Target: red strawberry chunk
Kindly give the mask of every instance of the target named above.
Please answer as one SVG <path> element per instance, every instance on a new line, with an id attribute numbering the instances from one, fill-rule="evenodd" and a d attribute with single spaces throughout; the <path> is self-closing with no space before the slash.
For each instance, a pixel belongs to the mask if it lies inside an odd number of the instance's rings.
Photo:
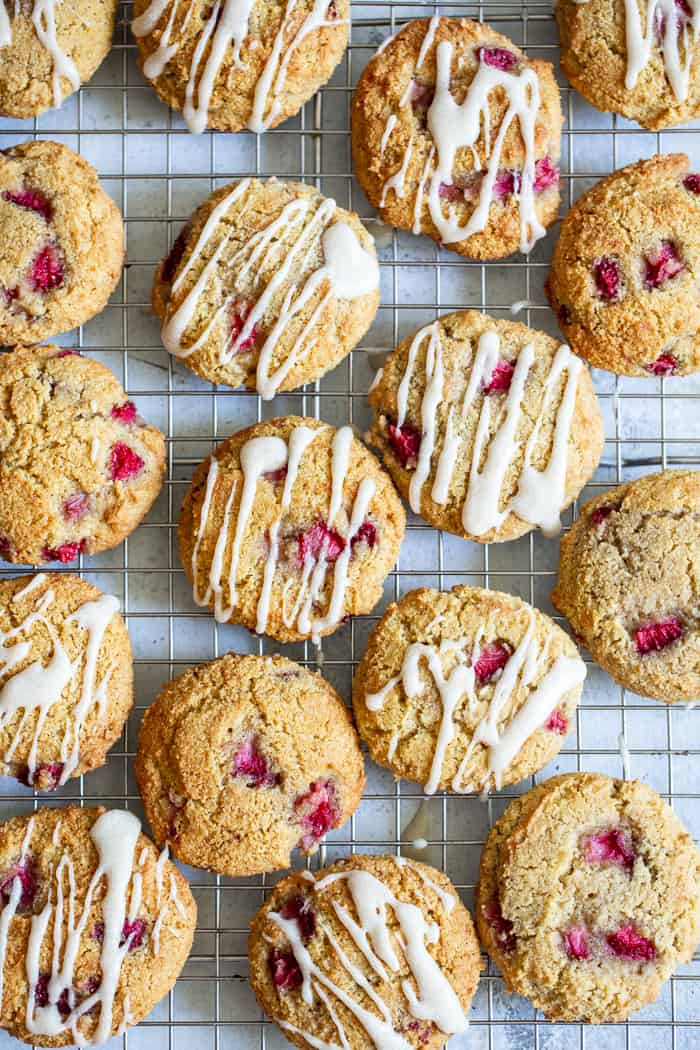
<path id="1" fill-rule="evenodd" d="M 487 384 L 482 387 L 482 393 L 485 395 L 496 393 L 506 392 L 510 387 L 514 370 L 514 365 L 510 362 L 504 359 L 499 359 L 495 367 Z"/>
<path id="2" fill-rule="evenodd" d="M 500 70 L 509 72 L 516 67 L 519 61 L 516 55 L 504 48 L 496 47 L 492 48 L 481 48 L 479 52 L 479 57 L 482 62 L 487 65 Z"/>
<path id="3" fill-rule="evenodd" d="M 656 948 L 653 942 L 636 931 L 632 924 L 627 924 L 607 936 L 607 943 L 613 954 L 620 958 L 632 961 L 653 961 L 656 957 Z"/>
<path id="4" fill-rule="evenodd" d="M 373 522 L 366 519 L 362 524 L 351 540 L 351 547 L 353 550 L 358 543 L 366 543 L 371 550 L 377 544 L 377 529 Z"/>
<path id="5" fill-rule="evenodd" d="M 464 191 L 457 185 L 453 183 L 450 184 L 441 182 L 439 186 L 438 193 L 439 197 L 442 199 L 452 203 L 460 200 L 464 200 Z"/>
<path id="6" fill-rule="evenodd" d="M 89 507 L 89 498 L 85 493 L 79 492 L 66 498 L 63 504 L 63 513 L 65 518 L 69 521 L 74 523 L 82 519 L 88 513 Z"/>
<path id="7" fill-rule="evenodd" d="M 243 330 L 246 321 L 252 309 L 252 304 L 241 300 L 232 302 L 230 313 L 230 338 L 231 344 L 235 343 Z M 245 353 L 253 348 L 260 333 L 260 326 L 257 321 L 253 326 L 249 334 L 236 348 L 236 353 Z"/>
<path id="8" fill-rule="evenodd" d="M 486 646 L 481 652 L 474 666 L 475 676 L 481 684 L 490 681 L 496 673 L 504 667 L 512 653 L 512 648 L 505 643 L 493 642 Z"/>
<path id="9" fill-rule="evenodd" d="M 251 737 L 243 741 L 234 753 L 231 777 L 245 779 L 248 787 L 252 788 L 271 787 L 280 783 L 280 775 L 273 772 L 270 767 L 266 758 L 260 749 L 257 740 Z"/>
<path id="10" fill-rule="evenodd" d="M 619 263 L 611 257 L 603 256 L 594 263 L 593 271 L 594 281 L 599 298 L 605 302 L 613 302 L 619 300 L 621 292 L 621 279 Z"/>
<path id="11" fill-rule="evenodd" d="M 64 280 L 64 271 L 58 251 L 55 245 L 49 243 L 36 255 L 30 266 L 28 278 L 31 289 L 44 293 L 62 285 Z"/>
<path id="12" fill-rule="evenodd" d="M 269 482 L 274 484 L 285 480 L 287 473 L 287 467 L 283 466 L 273 471 L 264 472 L 263 477 Z"/>
<path id="13" fill-rule="evenodd" d="M 499 899 L 495 898 L 484 906 L 484 915 L 488 924 L 494 931 L 498 945 L 503 952 L 510 953 L 516 948 L 516 937 L 513 931 L 513 923 L 503 916 Z"/>
<path id="14" fill-rule="evenodd" d="M 65 543 L 55 548 L 44 547 L 42 551 L 42 556 L 45 561 L 58 561 L 64 564 L 70 563 L 76 559 L 80 553 L 84 553 L 87 542 L 85 538 L 79 541 Z"/>
<path id="15" fill-rule="evenodd" d="M 31 911 L 36 897 L 38 888 L 36 870 L 27 856 L 22 858 L 0 877 L 0 894 L 5 904 L 9 901 L 13 884 L 15 878 L 19 879 L 21 886 L 21 893 L 17 907 L 17 913 L 24 914 Z"/>
<path id="16" fill-rule="evenodd" d="M 307 558 L 318 560 L 324 550 L 326 562 L 333 563 L 346 547 L 346 541 L 340 534 L 326 524 L 323 520 L 320 519 L 308 529 L 297 537 L 297 566 L 302 568 Z"/>
<path id="17" fill-rule="evenodd" d="M 416 465 L 421 442 L 421 434 L 409 424 L 404 423 L 400 427 L 389 421 L 386 428 L 388 442 L 394 454 L 404 468 L 411 469 Z"/>
<path id="18" fill-rule="evenodd" d="M 11 288 L 3 288 L 2 293 L 6 307 L 10 307 L 12 303 L 19 299 L 20 295 L 20 290 L 18 286 L 15 286 Z"/>
<path id="19" fill-rule="evenodd" d="M 664 352 L 652 363 L 644 366 L 645 370 L 654 375 L 661 376 L 673 375 L 677 371 L 678 365 L 677 359 L 670 352 Z"/>
<path id="20" fill-rule="evenodd" d="M 550 715 L 545 724 L 544 728 L 549 731 L 556 733 L 562 736 L 566 734 L 568 727 L 568 721 L 560 709 L 556 708 Z"/>
<path id="21" fill-rule="evenodd" d="M 135 421 L 137 414 L 136 406 L 133 401 L 128 400 L 120 405 L 114 405 L 111 410 L 111 417 L 116 420 L 124 424 L 130 424 Z"/>
<path id="22" fill-rule="evenodd" d="M 301 895 L 296 895 L 285 902 L 281 910 L 282 918 L 296 920 L 303 943 L 307 943 L 314 935 L 316 931 L 316 914 L 312 907 L 310 899 Z"/>
<path id="23" fill-rule="evenodd" d="M 553 186 L 558 184 L 560 176 L 559 170 L 548 155 L 536 162 L 535 167 L 535 174 L 533 186 L 535 192 L 543 192 Z"/>
<path id="24" fill-rule="evenodd" d="M 700 195 L 700 174 L 696 173 L 689 173 L 683 180 L 683 187 L 693 194 Z"/>
<path id="25" fill-rule="evenodd" d="M 617 866 L 629 871 L 634 865 L 635 855 L 629 834 L 620 828 L 611 828 L 585 836 L 583 841 L 583 853 L 587 862 L 593 864 L 601 864 Z"/>
<path id="26" fill-rule="evenodd" d="M 144 466 L 144 460 L 132 449 L 127 445 L 121 442 L 117 442 L 112 447 L 110 455 L 110 464 L 109 471 L 111 480 L 116 481 L 128 480 L 140 473 Z"/>
<path id="27" fill-rule="evenodd" d="M 301 970 L 292 951 L 274 948 L 270 954 L 269 960 L 271 973 L 273 982 L 280 992 L 288 992 L 300 986 L 304 982 Z"/>
<path id="28" fill-rule="evenodd" d="M 56 355 L 57 358 L 63 358 L 69 356 L 80 356 L 80 351 L 76 349 L 70 348 L 72 349 L 63 349 L 59 351 Z"/>
<path id="29" fill-rule="evenodd" d="M 128 951 L 132 952 L 138 949 L 142 944 L 146 935 L 147 928 L 146 923 L 143 919 L 138 918 L 131 921 L 126 919 L 123 925 L 120 946 L 122 946 L 128 942 Z"/>
<path id="30" fill-rule="evenodd" d="M 510 197 L 518 190 L 519 186 L 520 178 L 519 174 L 513 171 L 503 169 L 498 171 L 495 178 L 493 186 L 493 195 L 496 200 L 503 201 Z"/>
<path id="31" fill-rule="evenodd" d="M 2 195 L 3 199 L 20 207 L 37 212 L 48 222 L 52 219 L 52 205 L 41 191 L 30 189 L 25 189 L 18 191 L 4 191 Z"/>
<path id="32" fill-rule="evenodd" d="M 303 832 L 299 845 L 303 850 L 312 851 L 327 833 L 332 828 L 340 821 L 341 813 L 333 783 L 327 779 L 312 782 L 307 793 L 298 797 L 294 803 L 294 815 L 297 822 L 301 825 Z"/>
<path id="33" fill-rule="evenodd" d="M 330 21 L 336 20 L 338 15 L 337 8 L 334 0 L 330 0 L 329 4 L 326 11 L 326 19 Z"/>
<path id="34" fill-rule="evenodd" d="M 680 620 L 676 617 L 671 617 L 666 620 L 648 624 L 637 628 L 634 635 L 637 651 L 640 655 L 664 649 L 682 637 L 684 631 Z"/>
<path id="35" fill-rule="evenodd" d="M 646 288 L 650 290 L 657 289 L 670 280 L 685 270 L 685 265 L 680 258 L 675 246 L 672 242 L 665 240 L 661 244 L 657 252 L 653 255 L 644 259 L 645 269 L 643 281 Z"/>
<path id="36" fill-rule="evenodd" d="M 421 83 L 418 81 L 414 81 L 411 88 L 410 100 L 413 111 L 427 111 L 433 100 L 435 91 L 434 86 Z"/>
<path id="37" fill-rule="evenodd" d="M 64 764 L 60 762 L 38 764 L 32 774 L 27 766 L 23 767 L 17 774 L 18 781 L 28 786 L 34 786 L 44 791 L 54 790 L 59 784 L 64 768 Z"/>
<path id="38" fill-rule="evenodd" d="M 590 958 L 591 953 L 590 950 L 588 932 L 584 926 L 571 926 L 563 935 L 566 953 L 568 957 L 575 960 L 584 961 Z"/>
<path id="39" fill-rule="evenodd" d="M 595 526 L 599 526 L 615 511 L 619 508 L 613 504 L 603 504 L 594 510 L 591 515 L 591 523 Z"/>

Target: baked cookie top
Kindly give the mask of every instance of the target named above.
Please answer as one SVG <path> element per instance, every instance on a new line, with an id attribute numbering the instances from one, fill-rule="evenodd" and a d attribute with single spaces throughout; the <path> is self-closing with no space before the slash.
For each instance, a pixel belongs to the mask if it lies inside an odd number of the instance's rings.
<path id="1" fill-rule="evenodd" d="M 250 979 L 260 1005 L 281 1028 L 286 1038 L 296 1046 L 392 1047 L 401 1050 L 423 1047 L 439 1050 L 451 1035 L 466 1031 L 467 1015 L 482 963 L 471 920 L 447 876 L 429 866 L 397 857 L 354 855 L 314 874 L 306 872 L 292 874 L 278 883 L 252 923 L 249 941 Z"/>
<path id="2" fill-rule="evenodd" d="M 413 511 L 438 528 L 481 542 L 496 542 L 517 538 L 537 525 L 550 534 L 559 530 L 559 513 L 571 503 L 594 472 L 603 448 L 603 423 L 588 371 L 571 352 L 552 338 L 516 322 L 498 320 L 471 310 L 445 315 L 404 340 L 391 355 L 369 391 L 369 400 L 375 414 L 369 441 L 382 451 L 385 465 Z"/>
<path id="3" fill-rule="evenodd" d="M 700 569 L 700 471 L 670 470 L 637 479 L 608 491 L 585 504 L 571 531 L 562 538 L 559 574 L 552 602 L 566 617 L 598 663 L 623 687 L 668 703 L 695 700 L 700 696 L 700 634 L 698 620 L 698 584 Z"/>
<path id="4" fill-rule="evenodd" d="M 397 558 L 405 526 L 405 513 L 389 477 L 348 426 L 337 429 L 313 419 L 290 416 L 267 420 L 238 432 L 226 441 L 196 471 L 184 502 L 178 532 L 181 558 L 197 604 L 212 607 L 218 622 L 234 622 L 283 641 L 314 639 L 334 632 L 347 616 L 369 612 L 381 596 L 384 580 Z"/>
<path id="5" fill-rule="evenodd" d="M 700 934 L 700 856 L 689 834 L 665 802 L 643 783 L 616 780 L 599 774 L 572 774 L 549 781 L 517 803 L 513 817 L 509 808 L 486 843 L 478 892 L 477 921 L 484 943 L 502 967 L 508 988 L 526 996 L 552 1020 L 610 1023 L 627 1019 L 630 1013 L 655 1000 L 663 983 L 680 963 L 690 960 Z"/>
<path id="6" fill-rule="evenodd" d="M 7 561 L 32 564 L 55 561 L 70 563 L 82 553 L 95 553 L 115 546 L 136 528 L 161 490 L 165 458 L 164 438 L 160 431 L 144 422 L 112 372 L 99 362 L 73 351 L 47 345 L 16 350 L 0 357 L 0 556 Z"/>
<path id="7" fill-rule="evenodd" d="M 246 127 L 258 133 L 274 127 L 299 111 L 328 79 L 343 55 L 348 41 L 349 0 L 289 0 L 285 3 L 265 0 L 225 0 L 212 6 L 205 0 L 193 0 L 181 6 L 177 0 L 135 0 L 132 29 L 137 41 L 141 69 L 165 103 L 181 111 L 190 131 L 200 134 L 206 127 L 234 132 Z"/>
<path id="8" fill-rule="evenodd" d="M 327 832 L 346 822 L 359 803 L 365 784 L 362 754 L 350 715 L 338 694 L 319 676 L 284 658 L 229 655 L 199 666 L 167 684 L 146 713 L 140 733 L 136 772 L 148 819 L 158 844 L 169 842 L 176 857 L 187 863 L 233 877 L 290 867 L 292 849 L 314 853 Z"/>
<path id="9" fill-rule="evenodd" d="M 97 1045 L 143 1019 L 174 984 L 191 948 L 197 910 L 186 880 L 168 859 L 167 849 L 159 855 L 134 815 L 122 810 L 70 807 L 48 808 L 0 824 L 0 888 L 3 936 L 0 940 L 0 965 L 4 976 L 0 992 L 0 1026 L 25 1043 L 41 1046 Z"/>
<path id="10" fill-rule="evenodd" d="M 235 387 L 244 384 L 266 399 L 318 378 L 335 366 L 363 338 L 379 306 L 379 272 L 373 240 L 358 218 L 305 184 L 246 179 L 217 190 L 198 208 L 155 273 L 152 304 L 162 323 L 161 336 L 166 349 L 205 379 Z"/>
<path id="11" fill-rule="evenodd" d="M 0 748 L 2 773 L 42 790 L 50 790 L 104 763 L 106 751 L 120 734 L 133 702 L 131 646 L 116 598 L 71 574 L 42 574 L 0 580 Z"/>
<path id="12" fill-rule="evenodd" d="M 353 700 L 359 732 L 375 761 L 390 768 L 395 775 L 419 782 L 427 794 L 449 789 L 461 793 L 500 787 L 522 780 L 547 764 L 558 752 L 574 716 L 586 671 L 573 642 L 552 620 L 519 599 L 499 592 L 459 586 L 446 593 L 426 588 L 413 591 L 391 605 L 371 634 L 354 682 Z"/>
<path id="13" fill-rule="evenodd" d="M 4 345 L 33 344 L 70 330 L 89 320 L 103 309 L 120 278 L 124 260 L 124 228 L 119 210 L 100 185 L 96 171 L 84 159 L 63 144 L 47 141 L 30 141 L 0 152 L 0 343 Z M 5 49 L 0 46 L 0 67 Z"/>
<path id="14" fill-rule="evenodd" d="M 561 66 L 571 83 L 595 108 L 620 114 L 651 130 L 658 130 L 697 118 L 700 113 L 700 46 L 696 43 L 700 24 L 700 10 L 686 0 L 656 0 L 652 5 L 635 0 L 558 0 L 555 10 L 561 45 Z"/>
<path id="15" fill-rule="evenodd" d="M 686 154 L 657 156 L 623 168 L 600 181 L 579 199 L 562 221 L 546 289 L 552 308 L 557 314 L 561 328 L 574 351 L 595 366 L 624 375 L 653 376 L 683 375 L 700 370 L 700 300 L 697 289 L 700 274 L 700 175 L 690 172 Z"/>
<path id="16" fill-rule="evenodd" d="M 363 71 L 352 101 L 352 141 L 355 173 L 371 203 L 389 225 L 425 234 L 459 254 L 479 259 L 500 258 L 519 250 L 527 253 L 556 218 L 559 200 L 559 161 L 562 115 L 559 93 L 550 63 L 528 59 L 511 41 L 483 23 L 437 16 L 411 22 L 381 47 Z"/>

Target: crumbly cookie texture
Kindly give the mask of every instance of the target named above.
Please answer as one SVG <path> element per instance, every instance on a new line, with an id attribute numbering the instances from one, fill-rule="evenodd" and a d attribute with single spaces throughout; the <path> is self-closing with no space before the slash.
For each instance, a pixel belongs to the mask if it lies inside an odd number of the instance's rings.
<path id="1" fill-rule="evenodd" d="M 700 637 L 697 618 L 698 593 L 696 581 L 700 572 L 700 472 L 671 470 L 643 477 L 610 490 L 585 504 L 571 531 L 562 538 L 558 580 L 551 602 L 565 615 L 594 658 L 619 684 L 637 693 L 669 703 L 694 700 L 700 695 Z"/>
<path id="2" fill-rule="evenodd" d="M 396 561 L 405 526 L 405 513 L 389 477 L 348 426 L 339 430 L 313 419 L 290 416 L 267 420 L 238 432 L 226 441 L 196 471 L 183 504 L 178 533 L 181 558 L 197 603 L 212 608 L 219 622 L 233 622 L 286 642 L 320 637 L 333 632 L 348 616 L 369 613 L 381 596 L 385 578 Z"/>
<path id="3" fill-rule="evenodd" d="M 156 843 L 168 844 L 182 862 L 230 876 L 248 875 L 290 867 L 292 849 L 314 853 L 327 833 L 347 821 L 359 804 L 365 784 L 363 758 L 349 712 L 338 695 L 321 677 L 285 658 L 229 655 L 195 668 L 167 684 L 146 713 L 140 734 L 135 773 Z"/>
<path id="4" fill-rule="evenodd" d="M 125 811 L 69 807 L 44 809 L 0 824 L 0 891 L 8 936 L 0 945 L 3 979 L 0 1007 L 0 1027 L 27 1044 L 53 1047 L 74 1046 L 78 1036 L 87 1044 L 98 1044 L 145 1018 L 157 1002 L 173 987 L 191 948 L 196 921 L 196 906 L 185 878 L 140 830 L 139 819 Z"/>
<path id="5" fill-rule="evenodd" d="M 446 875 L 426 865 L 391 856 L 367 856 L 359 854 L 339 862 L 313 876 L 306 872 L 292 874 L 280 881 L 252 922 L 249 944 L 250 980 L 261 1007 L 280 1026 L 286 1039 L 297 1046 L 341 1044 L 354 1050 L 380 1044 L 439 1050 L 451 1034 L 465 1032 L 468 1011 L 482 965 L 471 919 Z"/>
<path id="6" fill-rule="evenodd" d="M 572 502 L 595 471 L 604 442 L 602 418 L 589 373 L 568 350 L 552 338 L 516 322 L 498 320 L 474 311 L 461 311 L 444 316 L 405 339 L 391 355 L 369 391 L 369 400 L 375 414 L 369 441 L 379 449 L 397 487 L 414 511 L 435 527 L 482 543 L 516 539 L 537 525 L 550 533 L 559 530 L 559 514 Z"/>
<path id="7" fill-rule="evenodd" d="M 658 997 L 662 984 L 680 964 L 690 960 L 700 935 L 700 857 L 691 837 L 666 803 L 646 785 L 595 774 L 576 773 L 554 778 L 513 803 L 492 831 L 484 848 L 477 897 L 477 924 L 482 942 L 502 970 L 508 991 L 527 996 L 552 1021 L 619 1022 Z"/>
<path id="8" fill-rule="evenodd" d="M 530 247 L 556 219 L 559 201 L 559 163 L 562 116 L 559 92 L 550 63 L 529 59 L 506 37 L 471 19 L 437 17 L 410 22 L 368 62 L 352 99 L 352 143 L 355 173 L 371 204 L 389 225 L 423 234 L 466 257 L 481 259 L 501 258 Z M 488 135 L 480 122 L 480 113 L 487 113 Z"/>
<path id="9" fill-rule="evenodd" d="M 684 1 L 675 3 L 674 19 L 667 19 L 660 6 L 650 7 L 630 3 L 613 3 L 609 0 L 558 0 L 555 10 L 561 45 L 561 66 L 569 81 L 591 105 L 602 111 L 617 113 L 637 122 L 649 130 L 659 130 L 697 118 L 700 114 L 700 52 L 694 38 L 696 17 L 691 6 Z M 647 24 L 648 13 L 654 18 L 653 30 Z M 648 51 L 645 46 L 644 35 L 648 34 Z"/>
<path id="10" fill-rule="evenodd" d="M 105 307 L 121 275 L 125 251 L 123 222 L 119 210 L 100 185 L 96 171 L 82 157 L 64 145 L 49 141 L 30 141 L 0 152 L 0 343 L 7 345 L 30 345 L 63 333 L 88 321 Z M 5 50 L 0 47 L 0 65 Z"/>
<path id="11" fill-rule="evenodd" d="M 339 207 L 312 188 L 299 183 L 246 179 L 217 190 L 196 211 L 155 273 L 152 295 L 153 308 L 161 320 L 164 345 L 188 367 L 210 382 L 256 389 L 265 399 L 317 379 L 337 365 L 362 338 L 375 316 L 379 301 L 379 273 L 373 239 L 355 214 Z M 332 240 L 339 232 L 344 241 L 334 254 Z"/>
<path id="12" fill-rule="evenodd" d="M 209 128 L 235 132 L 247 127 L 258 132 L 274 127 L 294 115 L 330 79 L 347 46 L 350 5 L 348 0 L 301 0 L 293 5 L 255 0 L 245 6 L 247 18 L 239 25 L 239 12 L 221 17 L 205 0 L 194 0 L 190 6 L 178 7 L 176 0 L 135 0 L 132 28 L 137 41 L 141 69 L 165 104 L 180 110 L 193 133 Z M 211 36 L 213 42 L 208 52 L 201 54 Z"/>
<path id="13" fill-rule="evenodd" d="M 73 778 L 104 764 L 107 751 L 119 736 L 133 703 L 133 678 L 130 640 L 115 597 L 104 594 L 89 582 L 70 574 L 51 573 L 0 580 L 0 754 L 4 755 L 0 771 L 38 789 L 51 790 Z"/>
<path id="14" fill-rule="evenodd" d="M 446 593 L 426 588 L 413 591 L 391 605 L 371 634 L 354 682 L 353 700 L 358 729 L 374 760 L 391 769 L 395 776 L 419 782 L 428 793 L 451 789 L 463 793 L 517 782 L 543 768 L 558 752 L 571 725 L 582 690 L 585 668 L 573 642 L 553 621 L 518 598 L 495 591 L 459 586 Z"/>
<path id="15" fill-rule="evenodd" d="M 0 115 L 26 119 L 38 115 L 52 107 L 57 107 L 91 77 L 108 53 L 112 44 L 117 6 L 116 0 L 79 0 L 71 4 L 47 0 L 30 0 L 25 4 L 6 4 L 7 31 L 0 53 Z"/>
<path id="16" fill-rule="evenodd" d="M 700 370 L 700 291 L 700 174 L 690 173 L 686 154 L 674 154 L 651 158 L 626 167 L 601 180 L 578 201 L 563 219 L 546 288 L 548 298 L 571 348 L 593 365 L 622 375 L 649 376 L 685 375 Z"/>
<path id="17" fill-rule="evenodd" d="M 112 372 L 103 365 L 74 351 L 50 345 L 20 349 L 0 357 L 0 555 L 5 561 L 34 564 L 56 561 L 67 564 L 83 553 L 95 553 L 115 546 L 134 530 L 150 508 L 161 488 L 165 461 L 164 437 L 157 429 L 144 423 Z"/>

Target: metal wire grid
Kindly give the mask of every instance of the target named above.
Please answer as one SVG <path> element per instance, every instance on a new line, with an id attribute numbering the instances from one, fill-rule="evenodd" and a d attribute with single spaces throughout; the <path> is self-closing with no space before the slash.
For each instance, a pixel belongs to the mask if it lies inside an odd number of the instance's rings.
<path id="1" fill-rule="evenodd" d="M 433 14 L 434 6 L 356 1 L 349 50 L 332 80 L 295 119 L 265 136 L 208 134 L 194 139 L 179 119 L 160 104 L 137 70 L 125 3 L 112 52 L 91 82 L 56 111 L 31 121 L 0 120 L 1 147 L 33 137 L 63 140 L 93 162 L 124 213 L 129 260 L 120 286 L 106 312 L 60 343 L 80 346 L 114 368 L 148 420 L 161 426 L 167 434 L 168 472 L 161 499 L 145 524 L 117 550 L 81 561 L 80 571 L 121 600 L 134 645 L 137 704 L 120 743 L 112 749 L 107 766 L 41 800 L 9 779 L 0 784 L 0 816 L 67 800 L 141 809 L 132 768 L 140 717 L 164 681 L 192 664 L 230 650 L 272 652 L 279 647 L 231 626 L 218 626 L 208 612 L 194 607 L 177 555 L 176 531 L 180 502 L 195 466 L 228 433 L 264 416 L 295 412 L 364 428 L 368 421 L 366 394 L 376 360 L 369 347 L 391 349 L 404 334 L 441 312 L 468 306 L 508 317 L 511 302 L 528 301 L 521 319 L 556 333 L 542 290 L 555 233 L 537 246 L 531 257 L 484 265 L 466 262 L 423 239 L 389 230 L 373 216 L 352 178 L 348 134 L 350 97 L 356 79 L 378 43 L 408 19 Z M 267 406 L 248 392 L 213 389 L 187 372 L 162 350 L 148 295 L 154 267 L 195 205 L 216 186 L 247 174 L 306 180 L 364 216 L 378 243 L 382 272 L 382 308 L 365 344 L 325 379 Z M 200 909 L 194 951 L 176 987 L 144 1023 L 113 1042 L 127 1047 L 262 1048 L 286 1045 L 278 1031 L 261 1017 L 246 982 L 247 923 L 277 876 L 230 880 L 187 869 Z M 632 775 L 645 779 L 671 801 L 696 836 L 700 838 L 700 792 L 694 766 L 700 751 L 700 714 L 656 704 L 619 689 L 591 664 L 583 703 L 577 715 L 577 733 L 538 780 L 563 770 L 590 769 L 621 775 L 620 733 L 628 750 Z M 553 615 L 549 597 L 556 573 L 557 543 L 533 534 L 511 544 L 481 547 L 438 533 L 411 516 L 399 563 L 387 582 L 384 601 L 373 616 L 356 618 L 324 643 L 323 673 L 346 697 L 369 631 L 388 602 L 416 586 L 466 582 L 510 590 Z M 658 1003 L 622 1026 L 549 1025 L 526 1001 L 506 996 L 494 968 L 487 968 L 473 1007 L 470 1034 L 450 1044 L 478 1050 L 635 1050 L 688 1050 L 699 1045 L 700 958 L 669 981 Z M 601 373 L 595 377 L 606 422 L 606 452 L 591 489 L 603 488 L 660 467 L 699 463 L 700 425 L 695 403 L 700 395 L 700 379 L 628 380 Z M 687 128 L 652 134 L 592 110 L 561 81 L 566 122 L 563 143 L 563 210 L 603 173 L 652 153 L 684 149 L 700 165 L 700 134 Z M 487 798 L 436 796 L 427 803 L 430 828 L 426 859 L 444 869 L 470 905 L 487 827 L 528 783 Z M 350 825 L 329 837 L 313 867 L 352 851 L 395 852 L 402 848 L 401 833 L 424 796 L 368 763 L 368 791 Z M 493 2 L 444 6 L 441 13 L 487 20 L 532 54 L 558 61 L 557 40 L 549 2 Z M 287 654 L 313 666 L 319 656 L 310 645 L 286 646 Z M 12 1042 L 0 1032 L 0 1050 Z"/>

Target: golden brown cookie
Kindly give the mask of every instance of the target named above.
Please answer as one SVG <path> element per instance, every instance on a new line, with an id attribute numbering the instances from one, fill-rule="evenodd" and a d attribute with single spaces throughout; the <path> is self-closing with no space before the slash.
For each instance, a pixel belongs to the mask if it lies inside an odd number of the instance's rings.
<path id="1" fill-rule="evenodd" d="M 133 680 L 130 640 L 115 597 L 103 593 L 87 581 L 70 574 L 44 573 L 0 580 L 0 753 L 3 757 L 0 771 L 40 790 L 50 790 L 105 763 L 107 751 L 119 736 L 133 703 Z"/>
<path id="2" fill-rule="evenodd" d="M 620 114 L 651 130 L 658 130 L 700 117 L 700 48 L 696 41 L 700 15 L 687 0 L 662 0 L 652 5 L 633 0 L 559 0 L 554 8 L 561 42 L 561 66 L 572 85 L 597 109 Z"/>
<path id="3" fill-rule="evenodd" d="M 51 107 L 57 107 L 92 76 L 111 48 L 117 7 L 117 0 L 78 0 L 72 4 L 52 0 L 29 0 L 28 3 L 3 3 L 0 13 L 0 115 L 27 118 L 39 115 Z"/>
<path id="4" fill-rule="evenodd" d="M 379 272 L 373 240 L 357 217 L 303 184 L 246 179 L 217 190 L 198 208 L 155 273 L 152 304 L 162 323 L 161 336 L 166 348 L 199 375 L 211 382 L 254 389 L 265 399 L 321 377 L 347 355 L 369 328 L 379 304 Z"/>
<path id="5" fill-rule="evenodd" d="M 601 415 L 588 371 L 567 349 L 552 338 L 516 322 L 498 320 L 471 310 L 445 315 L 404 340 L 391 355 L 369 391 L 369 401 L 376 414 L 369 440 L 380 450 L 397 487 L 414 511 L 435 527 L 481 542 L 497 542 L 518 538 L 536 525 L 551 533 L 559 530 L 559 514 L 573 501 L 594 472 L 604 446 Z"/>
<path id="6" fill-rule="evenodd" d="M 487 25 L 466 19 L 437 17 L 410 22 L 374 55 L 364 70 L 352 100 L 352 141 L 355 173 L 371 204 L 388 225 L 424 234 L 463 256 L 480 259 L 502 258 L 518 250 L 527 252 L 557 218 L 559 198 L 559 162 L 562 116 L 559 92 L 550 62 L 528 59 L 510 40 Z M 487 113 L 488 127 L 483 126 L 482 114 Z"/>
<path id="7" fill-rule="evenodd" d="M 196 905 L 184 877 L 140 830 L 140 820 L 124 810 L 70 807 L 48 808 L 0 824 L 0 895 L 2 899 L 3 936 L 0 940 L 0 967 L 4 976 L 0 993 L 0 1027 L 24 1042 L 38 1046 L 96 1045 L 142 1020 L 175 983 L 191 947 L 196 920 Z"/>
<path id="8" fill-rule="evenodd" d="M 84 159 L 63 144 L 47 141 L 30 141 L 0 152 L 0 343 L 4 345 L 34 344 L 85 323 L 104 308 L 120 277 L 124 260 L 124 228 L 119 210 L 100 185 L 96 171 Z"/>
<path id="9" fill-rule="evenodd" d="M 309 872 L 293 873 L 278 883 L 252 923 L 249 941 L 250 980 L 261 1007 L 281 1028 L 285 1037 L 295 1046 L 338 1046 L 360 1050 L 376 1047 L 439 1050 L 451 1035 L 466 1031 L 468 1011 L 482 965 L 471 919 L 446 875 L 432 867 L 397 857 L 353 855 L 313 875 Z"/>
<path id="10" fill-rule="evenodd" d="M 685 375 L 700 370 L 700 334 L 700 175 L 690 173 L 686 154 L 658 156 L 628 166 L 601 180 L 576 203 L 563 219 L 545 291 L 571 348 L 595 366 L 624 375 L 651 376 Z"/>
<path id="11" fill-rule="evenodd" d="M 145 808 L 157 844 L 169 842 L 176 857 L 183 862 L 231 876 L 249 875 L 291 866 L 291 850 L 314 853 L 327 833 L 346 822 L 360 803 L 365 781 L 362 755 L 350 715 L 338 694 L 319 676 L 285 658 L 230 654 L 194 668 L 165 686 L 143 719 L 135 770 Z"/>
<path id="12" fill-rule="evenodd" d="M 54 561 L 69 563 L 83 553 L 94 553 L 116 546 L 135 529 L 155 501 L 162 484 L 165 456 L 163 434 L 143 421 L 112 372 L 103 365 L 74 351 L 48 345 L 21 349 L 0 356 L 0 556 L 7 561 L 32 564 Z"/>
<path id="13" fill-rule="evenodd" d="M 205 0 L 195 0 L 181 7 L 176 0 L 135 0 L 132 27 L 138 46 L 140 67 L 164 102 L 181 112 L 191 131 L 198 134 L 208 128 L 234 132 L 246 127 L 255 132 L 263 132 L 294 115 L 328 81 L 344 52 L 348 41 L 349 0 L 311 0 L 270 4 L 263 0 L 229 0 L 211 5 Z"/>
<path id="14" fill-rule="evenodd" d="M 197 603 L 211 608 L 219 622 L 232 622 L 283 641 L 316 639 L 333 632 L 348 616 L 369 613 L 381 596 L 384 580 L 396 561 L 405 526 L 405 512 L 388 476 L 348 425 L 338 430 L 314 419 L 289 416 L 260 422 L 231 436 L 197 469 L 183 505 L 178 533 L 181 558 Z"/>
<path id="15" fill-rule="evenodd" d="M 461 793 L 512 784 L 538 771 L 558 753 L 575 715 L 586 671 L 573 642 L 553 621 L 518 598 L 495 591 L 459 586 L 446 593 L 426 588 L 414 590 L 390 606 L 370 636 L 353 685 L 353 701 L 358 730 L 373 759 L 399 776 L 421 783 L 427 794 L 449 789 Z"/>
<path id="16" fill-rule="evenodd" d="M 669 470 L 637 479 L 608 491 L 585 504 L 571 531 L 562 538 L 559 574 L 551 602 L 565 615 L 595 659 L 619 684 L 639 694 L 670 703 L 700 698 L 700 635 L 698 619 L 698 580 L 700 576 L 700 471 Z"/>
<path id="17" fill-rule="evenodd" d="M 496 825 L 485 846 L 477 898 L 477 923 L 482 941 L 501 967 L 508 990 L 528 997 L 551 1021 L 620 1022 L 657 998 L 662 984 L 682 962 L 690 961 L 700 934 L 700 857 L 692 839 L 668 805 L 646 785 L 595 774 L 578 773 L 554 778 L 514 802 Z"/>

